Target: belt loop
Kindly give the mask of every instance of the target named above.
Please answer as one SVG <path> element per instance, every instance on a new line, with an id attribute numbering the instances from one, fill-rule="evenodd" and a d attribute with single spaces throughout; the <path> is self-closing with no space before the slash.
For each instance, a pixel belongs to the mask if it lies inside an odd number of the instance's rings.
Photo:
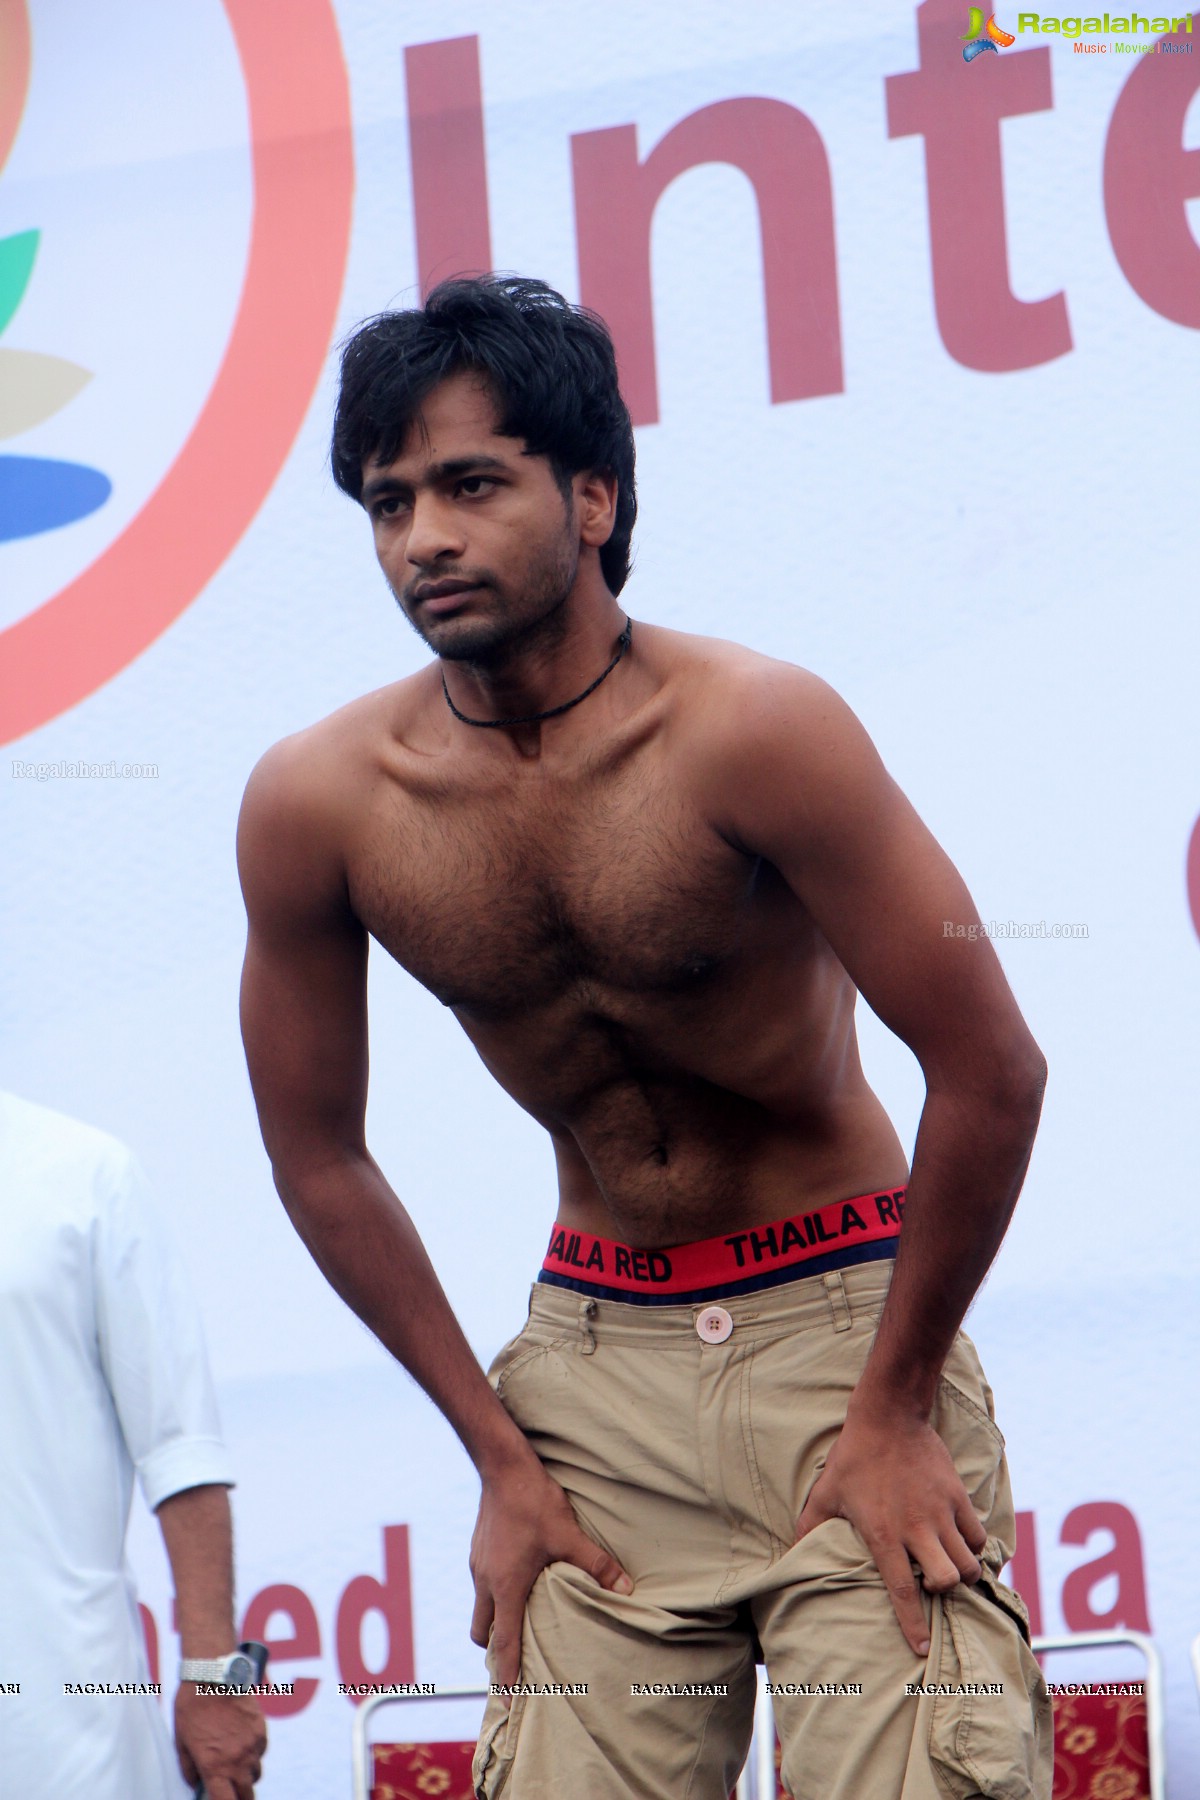
<path id="1" fill-rule="evenodd" d="M 850 1329 L 852 1323 L 851 1312 L 844 1282 L 840 1270 L 826 1272 L 823 1279 L 831 1307 L 834 1329 L 839 1332 Z"/>
<path id="2" fill-rule="evenodd" d="M 580 1299 L 579 1312 L 579 1325 L 581 1340 L 581 1352 L 584 1356 L 594 1354 L 596 1343 L 592 1322 L 595 1318 L 597 1310 L 597 1302 L 594 1297 L 585 1297 Z"/>

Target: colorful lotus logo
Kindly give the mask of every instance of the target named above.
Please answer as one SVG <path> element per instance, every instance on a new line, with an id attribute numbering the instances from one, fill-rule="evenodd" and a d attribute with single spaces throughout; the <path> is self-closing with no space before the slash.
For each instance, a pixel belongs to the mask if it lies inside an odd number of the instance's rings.
<path id="1" fill-rule="evenodd" d="M 33 535 L 73 522 L 97 510 L 111 494 L 111 481 L 100 471 L 84 465 L 34 457 L 0 455 L 0 541 Z M 64 359 L 38 352 L 0 348 L 0 439 L 10 439 L 38 425 L 64 408 L 90 379 L 90 372 Z M 32 274 L 41 233 L 29 230 L 0 240 L 0 334 L 5 331 L 20 306 Z"/>
<path id="2" fill-rule="evenodd" d="M 84 566 L 51 594 L 0 628 L 0 743 L 24 736 L 79 703 L 132 662 L 196 599 L 252 522 L 290 452 L 320 377 L 335 324 L 349 244 L 354 185 L 349 86 L 333 0 L 288 0 L 288 53 L 281 56 L 277 12 L 255 0 L 220 0 L 245 85 L 254 201 L 244 280 L 220 364 L 187 434 L 144 501 L 118 528 L 115 503 L 108 513 L 114 532 Z M 113 490 L 101 471 L 39 458 L 0 457 L 0 539 L 45 532 L 96 511 Z M 30 348 L 0 351 L 0 435 L 14 435 L 57 413 L 86 384 L 88 373 Z M 0 169 L 17 138 L 30 85 L 32 0 L 0 0 Z M 12 320 L 33 276 L 39 233 L 25 230 L 0 241 L 0 330 Z M 52 106 L 52 82 L 41 93 Z M 109 393 L 109 414 L 121 403 Z"/>
<path id="3" fill-rule="evenodd" d="M 1014 36 L 1002 30 L 996 23 L 994 15 L 990 16 L 984 25 L 982 9 L 972 5 L 969 9 L 969 32 L 965 34 L 963 56 L 967 64 L 983 53 L 1009 47 L 1015 42 Z"/>

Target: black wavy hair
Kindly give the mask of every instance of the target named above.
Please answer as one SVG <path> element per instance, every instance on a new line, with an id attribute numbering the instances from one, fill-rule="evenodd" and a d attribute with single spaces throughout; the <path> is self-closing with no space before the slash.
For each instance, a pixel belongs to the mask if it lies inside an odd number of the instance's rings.
<path id="1" fill-rule="evenodd" d="M 635 449 L 631 419 L 619 389 L 615 354 L 609 330 L 597 315 L 569 303 L 545 282 L 506 274 L 446 279 L 430 292 L 422 308 L 381 313 L 362 324 L 344 344 L 331 450 L 332 473 L 339 489 L 361 501 L 364 459 L 389 463 L 397 457 L 423 400 L 436 385 L 462 370 L 477 371 L 494 393 L 502 435 L 523 439 L 528 453 L 545 456 L 565 494 L 575 473 L 589 469 L 616 476 L 617 502 L 613 533 L 600 551 L 601 568 L 611 593 L 619 594 L 629 574 L 631 537 L 636 516 Z"/>

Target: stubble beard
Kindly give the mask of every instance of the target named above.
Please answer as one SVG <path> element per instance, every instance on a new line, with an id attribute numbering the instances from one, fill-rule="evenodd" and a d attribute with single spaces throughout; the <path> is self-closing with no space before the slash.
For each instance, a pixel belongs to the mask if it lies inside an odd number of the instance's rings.
<path id="1" fill-rule="evenodd" d="M 535 648 L 550 649 L 566 635 L 565 603 L 575 583 L 579 559 L 579 543 L 567 531 L 532 560 L 516 591 L 504 586 L 488 571 L 441 569 L 433 576 L 422 574 L 397 598 L 402 612 L 420 639 L 441 659 L 494 673 L 517 655 Z M 496 611 L 485 619 L 476 616 L 432 622 L 425 627 L 410 610 L 409 591 L 428 579 L 470 579 L 497 595 L 500 603 Z"/>

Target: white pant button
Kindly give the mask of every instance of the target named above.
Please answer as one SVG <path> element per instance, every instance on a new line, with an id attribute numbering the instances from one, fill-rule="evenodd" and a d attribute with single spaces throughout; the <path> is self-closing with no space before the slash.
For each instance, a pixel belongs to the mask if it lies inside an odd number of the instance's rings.
<path id="1" fill-rule="evenodd" d="M 727 1310 L 719 1306 L 711 1306 L 703 1309 L 696 1315 L 695 1328 L 699 1337 L 705 1342 L 715 1344 L 724 1342 L 731 1334 L 733 1329 L 733 1318 Z"/>

